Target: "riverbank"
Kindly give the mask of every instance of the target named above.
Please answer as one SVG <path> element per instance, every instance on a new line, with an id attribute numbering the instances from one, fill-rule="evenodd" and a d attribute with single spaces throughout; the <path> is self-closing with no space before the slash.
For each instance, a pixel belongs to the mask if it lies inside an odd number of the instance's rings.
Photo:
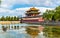
<path id="1" fill-rule="evenodd" d="M 60 25 L 60 21 L 56 22 L 57 21 L 44 21 L 42 22 L 23 22 L 21 23 L 33 24 L 44 25 Z"/>
<path id="2" fill-rule="evenodd" d="M 0 21 L 0 24 L 13 24 L 20 23 L 20 21 Z"/>

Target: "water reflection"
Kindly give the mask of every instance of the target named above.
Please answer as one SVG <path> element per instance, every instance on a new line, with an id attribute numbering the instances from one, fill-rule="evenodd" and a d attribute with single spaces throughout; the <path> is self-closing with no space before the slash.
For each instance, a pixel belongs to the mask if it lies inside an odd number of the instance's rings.
<path id="1" fill-rule="evenodd" d="M 9 24 L 9 25 L 7 25 L 5 24 L 5 25 L 2 25 L 0 24 L 0 38 L 60 38 L 60 26 L 53 26 L 51 25 L 51 26 L 50 25 L 42 25 L 44 27 L 44 30 L 43 31 L 39 31 L 37 28 L 40 26 L 41 26 L 41 25 L 37 25 L 37 24 Z M 2 29 L 2 26 L 7 26 L 8 27 L 7 32 L 4 32 L 1 30 Z M 33 27 L 32 29 L 31 27 Z M 35 30 L 34 30 L 35 29 Z M 37 29 L 37 30 L 36 29 Z M 34 35 L 34 36 L 33 36 Z M 4 36 L 4 37 L 3 37 Z"/>
<path id="2" fill-rule="evenodd" d="M 57 26 L 45 26 L 45 31 L 44 29 L 45 35 L 49 38 L 60 38 L 60 26 L 56 25 Z"/>

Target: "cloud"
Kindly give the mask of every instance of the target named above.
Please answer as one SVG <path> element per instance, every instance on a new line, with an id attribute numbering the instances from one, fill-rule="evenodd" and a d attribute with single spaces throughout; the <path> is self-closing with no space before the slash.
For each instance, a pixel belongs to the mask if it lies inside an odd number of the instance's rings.
<path id="1" fill-rule="evenodd" d="M 5 8 L 0 8 L 0 16 L 21 16 L 19 15 L 25 16 L 26 11 L 32 7 L 27 7 L 25 8 L 17 8 L 13 10 Z M 42 15 L 44 11 L 45 12 L 46 9 L 52 10 L 54 8 L 50 8 L 40 7 L 34 7 L 40 10 L 39 11 L 41 12 Z"/>
<path id="2" fill-rule="evenodd" d="M 2 0 L 1 5 L 1 7 L 11 9 L 9 8 L 13 8 L 11 7 L 15 4 L 15 0 Z"/>
<path id="3" fill-rule="evenodd" d="M 60 5 L 60 0 L 2 0 L 1 6 L 0 9 L 0 16 L 16 16 L 21 15 L 25 16 L 26 11 L 25 13 L 25 11 L 29 9 L 31 7 L 35 7 L 39 9 L 42 13 L 41 14 L 43 14 L 43 12 L 47 9 L 52 9 L 56 7 L 56 6 Z M 23 4 L 23 8 L 21 8 L 22 6 L 18 8 L 13 9 L 13 7 L 16 7 L 13 5 L 18 5 L 16 4 L 22 5 Z M 24 6 L 26 4 L 28 4 L 26 6 L 25 8 Z M 27 6 L 28 5 L 32 5 L 29 7 Z M 52 6 L 53 8 L 51 8 Z"/>
<path id="4" fill-rule="evenodd" d="M 60 5 L 60 0 L 2 0 L 1 8 L 2 7 L 12 9 L 13 6 L 14 8 L 14 5 L 19 4 L 23 4 L 32 5 L 31 8 L 32 6 L 36 7 L 34 6 L 39 7 L 57 7 L 55 6 Z M 56 3 L 56 1 L 57 1 L 57 2 Z"/>

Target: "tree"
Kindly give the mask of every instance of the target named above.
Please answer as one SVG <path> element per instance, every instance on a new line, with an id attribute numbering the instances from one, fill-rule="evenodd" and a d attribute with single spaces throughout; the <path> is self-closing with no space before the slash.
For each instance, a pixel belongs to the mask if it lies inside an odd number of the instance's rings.
<path id="1" fill-rule="evenodd" d="M 15 16 L 13 17 L 16 22 L 17 18 L 17 17 Z"/>
<path id="2" fill-rule="evenodd" d="M 49 20 L 60 21 L 60 6 L 57 7 L 53 10 L 46 10 L 44 14 L 43 12 L 43 17 L 47 20 Z"/>
<path id="3" fill-rule="evenodd" d="M 0 4 L 1 4 L 1 0 L 0 0 Z"/>
<path id="4" fill-rule="evenodd" d="M 2 16 L 0 20 L 3 21 L 5 20 L 4 16 Z"/>
<path id="5" fill-rule="evenodd" d="M 6 16 L 5 19 L 7 22 L 9 17 L 7 16 Z"/>
<path id="6" fill-rule="evenodd" d="M 55 12 L 54 17 L 56 20 L 57 21 L 59 21 L 60 19 L 60 6 L 59 6 L 55 8 Z"/>
<path id="7" fill-rule="evenodd" d="M 14 21 L 14 19 L 15 18 L 11 17 L 11 21 Z"/>
<path id="8" fill-rule="evenodd" d="M 9 15 L 8 20 L 11 21 L 11 17 Z"/>
<path id="9" fill-rule="evenodd" d="M 19 21 L 19 17 L 17 17 L 17 21 Z"/>
<path id="10" fill-rule="evenodd" d="M 52 18 L 54 14 L 54 10 L 46 10 L 44 14 L 43 12 L 43 18 L 45 18 L 47 20 L 52 20 Z"/>
<path id="11" fill-rule="evenodd" d="M 13 16 L 15 17 L 6 16 L 5 18 L 3 15 L 0 19 L 0 21 L 19 21 L 19 17 Z"/>

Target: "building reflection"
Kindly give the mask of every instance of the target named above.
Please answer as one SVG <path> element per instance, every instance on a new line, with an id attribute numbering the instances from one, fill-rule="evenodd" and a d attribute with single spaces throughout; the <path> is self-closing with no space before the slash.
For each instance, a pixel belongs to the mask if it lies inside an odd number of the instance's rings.
<path id="1" fill-rule="evenodd" d="M 18 33 L 22 33 L 29 34 L 26 36 L 34 38 L 36 37 L 45 38 L 43 37 L 52 38 L 56 38 L 54 37 L 59 38 L 60 38 L 60 26 L 54 25 L 56 26 L 48 25 L 43 26 L 45 25 L 40 25 L 28 26 L 24 26 L 12 24 L 13 25 L 0 25 L 0 26 L 4 26 L 7 27 L 7 30 L 18 30 Z M 32 25 L 34 24 L 29 24 Z M 28 23 L 27 25 L 29 25 Z M 44 26 L 44 30 L 43 28 Z M 22 25 L 23 25 L 23 24 L 22 23 Z M 24 25 L 25 25 L 25 24 L 24 23 Z"/>

